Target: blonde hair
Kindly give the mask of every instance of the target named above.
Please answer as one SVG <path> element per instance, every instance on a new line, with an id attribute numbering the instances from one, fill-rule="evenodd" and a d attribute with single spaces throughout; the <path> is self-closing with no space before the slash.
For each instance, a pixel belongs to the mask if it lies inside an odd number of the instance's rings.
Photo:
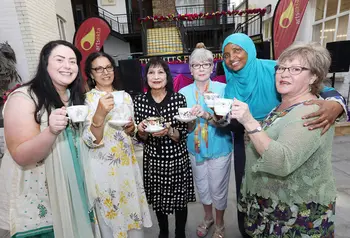
<path id="1" fill-rule="evenodd" d="M 199 42 L 197 43 L 195 48 L 198 49 L 198 48 L 202 48 L 206 49 L 206 47 L 204 43 L 203 42 Z"/>
<path id="2" fill-rule="evenodd" d="M 297 58 L 301 60 L 305 64 L 307 64 L 310 70 L 311 74 L 313 74 L 317 77 L 315 81 L 310 85 L 310 92 L 315 95 L 319 93 L 323 87 L 322 82 L 326 78 L 329 71 L 329 68 L 331 64 L 331 57 L 329 51 L 320 44 L 315 42 L 309 43 L 296 43 L 292 45 L 282 52 L 282 53 L 278 59 L 278 64 Z"/>
<path id="3" fill-rule="evenodd" d="M 196 62 L 203 61 L 210 61 L 208 62 L 213 63 L 214 59 L 213 54 L 212 52 L 204 48 L 196 48 L 192 53 L 189 58 L 189 64 L 191 68 L 191 66 L 193 61 L 198 61 Z"/>

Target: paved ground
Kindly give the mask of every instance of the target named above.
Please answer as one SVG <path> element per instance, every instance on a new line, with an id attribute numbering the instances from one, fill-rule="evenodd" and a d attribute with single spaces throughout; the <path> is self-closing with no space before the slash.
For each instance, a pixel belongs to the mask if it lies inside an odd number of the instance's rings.
<path id="1" fill-rule="evenodd" d="M 343 137 L 335 137 L 333 149 L 333 167 L 337 185 L 338 195 L 336 209 L 337 218 L 336 223 L 336 238 L 346 238 L 350 237 L 350 136 L 345 136 Z M 230 183 L 228 208 L 225 214 L 226 233 L 225 234 L 227 238 L 239 238 L 240 236 L 236 222 L 236 208 L 234 173 L 231 173 Z M 203 210 L 198 198 L 197 196 L 197 202 L 189 204 L 189 210 L 187 226 L 187 238 L 197 238 L 195 231 L 197 224 L 203 217 Z M 154 213 L 152 211 L 154 226 L 145 230 L 145 238 L 158 238 L 158 227 L 156 218 Z M 170 228 L 170 238 L 174 238 L 174 216 L 170 216 L 169 222 Z M 138 159 L 141 167 L 142 165 L 142 158 L 141 160 L 142 153 L 138 152 Z M 207 237 L 211 238 L 212 229 Z M 232 162 L 232 171 L 234 171 L 233 164 Z"/>

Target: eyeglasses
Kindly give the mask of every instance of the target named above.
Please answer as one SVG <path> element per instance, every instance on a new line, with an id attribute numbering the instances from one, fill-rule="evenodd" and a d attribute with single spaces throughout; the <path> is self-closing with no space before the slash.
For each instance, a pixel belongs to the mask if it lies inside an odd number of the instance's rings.
<path id="1" fill-rule="evenodd" d="M 206 69 L 210 68 L 212 64 L 210 63 L 205 63 L 203 64 L 192 64 L 191 67 L 195 69 L 200 69 L 202 67 L 204 69 Z"/>
<path id="2" fill-rule="evenodd" d="M 98 73 L 102 73 L 105 69 L 107 72 L 111 72 L 114 71 L 114 67 L 111 65 L 109 65 L 105 67 L 100 66 L 95 68 L 93 68 L 91 69 Z"/>
<path id="3" fill-rule="evenodd" d="M 284 67 L 282 66 L 276 65 L 275 68 L 276 74 L 280 74 L 284 73 L 287 68 L 289 72 L 292 75 L 298 75 L 302 73 L 302 71 L 309 70 L 311 69 L 305 67 L 299 66 Z"/>

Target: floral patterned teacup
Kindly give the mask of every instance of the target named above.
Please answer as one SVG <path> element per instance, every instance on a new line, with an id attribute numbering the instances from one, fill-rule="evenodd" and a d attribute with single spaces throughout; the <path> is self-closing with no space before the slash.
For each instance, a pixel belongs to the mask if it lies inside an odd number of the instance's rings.
<path id="1" fill-rule="evenodd" d="M 205 103 L 206 103 L 208 107 L 213 108 L 215 104 L 215 99 L 219 98 L 220 96 L 219 94 L 210 92 L 205 93 L 203 94 Z"/>
<path id="2" fill-rule="evenodd" d="M 178 112 L 181 119 L 187 119 L 192 117 L 191 110 L 191 108 L 178 108 Z"/>
<path id="3" fill-rule="evenodd" d="M 146 119 L 146 123 L 145 123 L 147 127 L 148 128 L 152 130 L 152 129 L 156 128 L 163 127 L 163 121 L 161 117 L 150 117 Z"/>
<path id="4" fill-rule="evenodd" d="M 82 105 L 75 105 L 77 106 L 73 106 L 67 107 L 67 112 L 70 119 L 73 123 L 84 122 L 88 114 L 88 106 Z"/>

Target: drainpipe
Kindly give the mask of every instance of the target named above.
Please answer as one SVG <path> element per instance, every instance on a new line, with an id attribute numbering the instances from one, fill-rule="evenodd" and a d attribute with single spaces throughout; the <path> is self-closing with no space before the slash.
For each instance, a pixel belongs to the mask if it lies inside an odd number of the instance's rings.
<path id="1" fill-rule="evenodd" d="M 245 16 L 245 20 L 247 23 L 245 29 L 245 34 L 249 35 L 248 34 L 248 24 L 249 26 L 248 21 L 249 17 L 247 13 Z M 245 3 L 245 8 L 248 9 L 249 7 L 249 5 L 248 0 L 246 0 Z"/>

